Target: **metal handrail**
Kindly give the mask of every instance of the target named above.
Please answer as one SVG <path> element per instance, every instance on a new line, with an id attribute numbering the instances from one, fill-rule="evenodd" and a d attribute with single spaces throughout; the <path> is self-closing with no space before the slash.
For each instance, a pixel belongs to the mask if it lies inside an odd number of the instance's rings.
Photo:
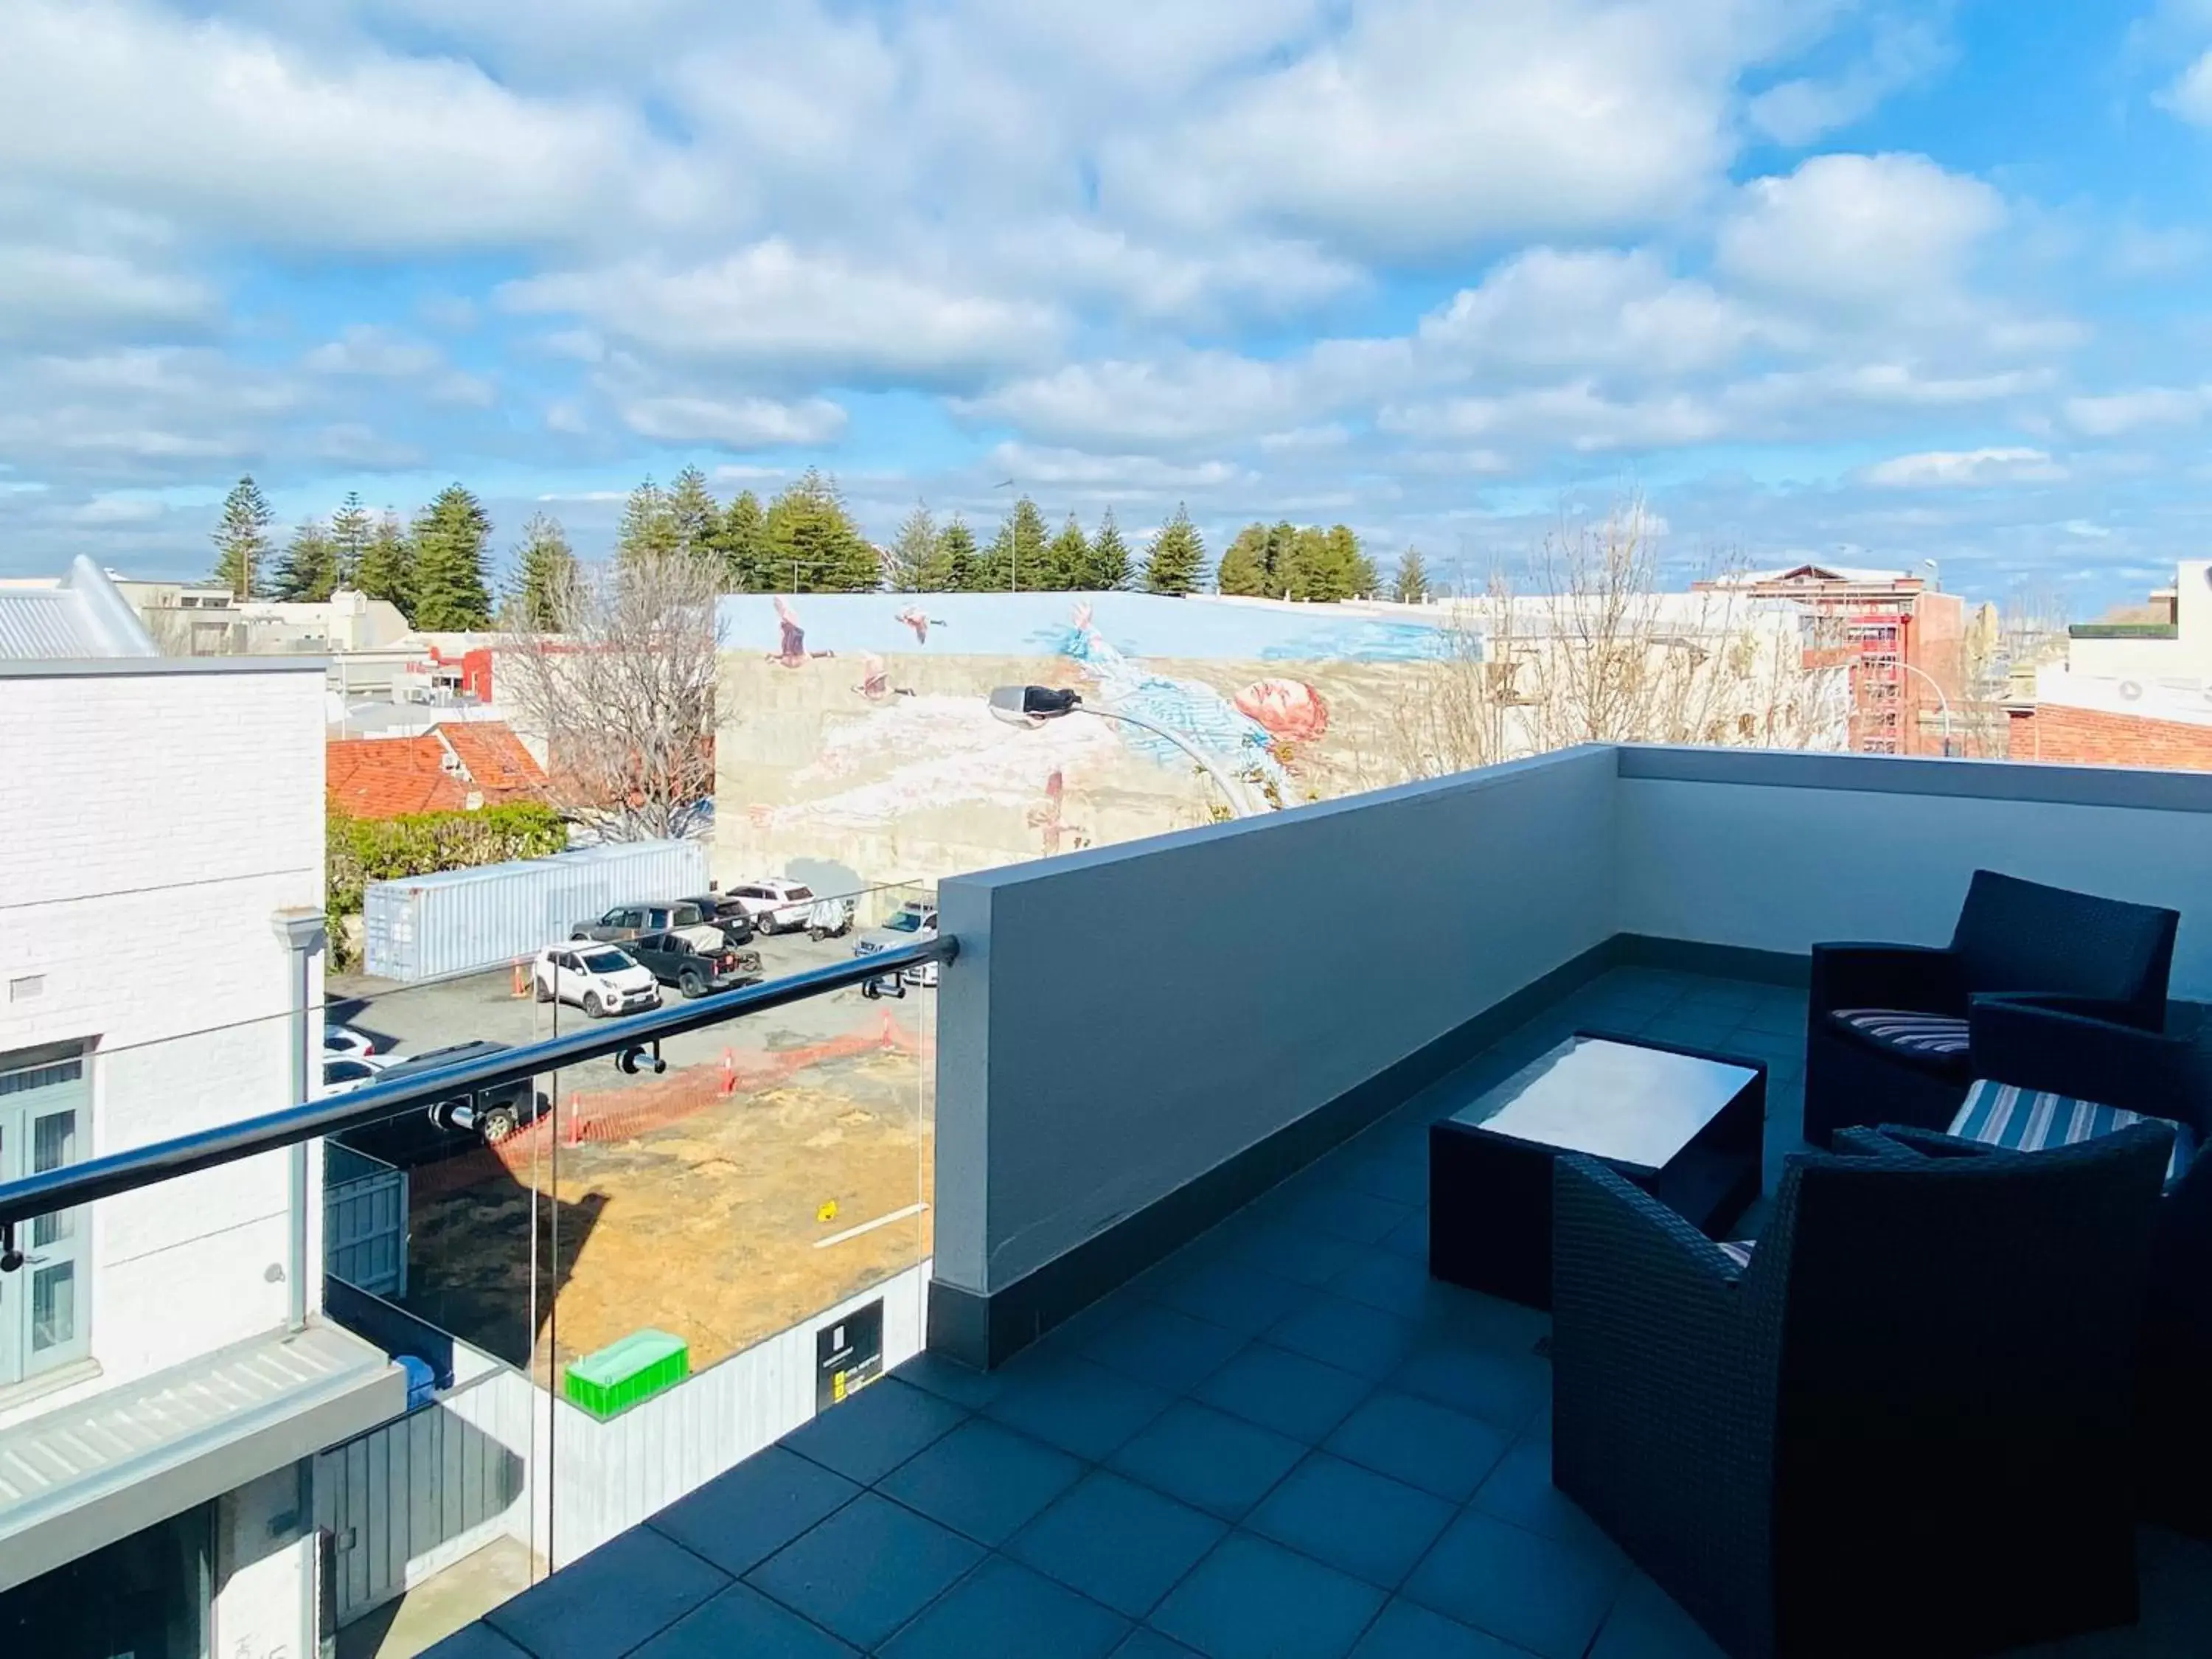
<path id="1" fill-rule="evenodd" d="M 701 1028 L 899 974 L 909 967 L 953 962 L 959 950 L 955 937 L 940 937 L 658 1010 L 607 1025 L 511 1048 L 387 1082 L 372 1083 L 333 1099 L 305 1103 L 227 1125 L 124 1151 L 0 1184 L 0 1227 L 10 1228 L 34 1218 L 311 1139 L 371 1125 L 416 1108 L 426 1109 L 454 1097 L 636 1048 Z"/>

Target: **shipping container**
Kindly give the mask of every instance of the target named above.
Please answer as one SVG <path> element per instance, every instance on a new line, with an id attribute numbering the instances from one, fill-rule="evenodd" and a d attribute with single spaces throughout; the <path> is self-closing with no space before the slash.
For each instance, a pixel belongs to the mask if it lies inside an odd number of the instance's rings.
<path id="1" fill-rule="evenodd" d="M 708 884 L 704 844 L 684 840 L 608 844 L 545 857 L 372 884 L 364 891 L 365 969 L 371 975 L 409 983 L 503 966 L 570 936 L 575 927 L 595 920 L 618 903 L 670 900 L 707 891 Z"/>

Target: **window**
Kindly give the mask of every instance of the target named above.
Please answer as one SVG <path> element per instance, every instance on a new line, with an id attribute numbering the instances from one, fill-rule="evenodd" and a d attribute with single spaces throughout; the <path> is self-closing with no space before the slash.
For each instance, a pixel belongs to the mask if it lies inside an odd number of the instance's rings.
<path id="1" fill-rule="evenodd" d="M 358 1060 L 346 1060 L 326 1062 L 324 1073 L 325 1085 L 362 1081 L 377 1074 L 375 1069 Z"/>
<path id="2" fill-rule="evenodd" d="M 622 973 L 630 965 L 627 959 L 617 952 L 607 951 L 587 956 L 584 959 L 584 965 L 592 973 L 600 975 L 611 975 Z"/>
<path id="3" fill-rule="evenodd" d="M 17 1235 L 27 1260 L 15 1273 L 0 1275 L 0 1386 L 14 1382 L 82 1358 L 88 1350 L 88 1260 L 84 1216 L 74 1209 L 38 1217 Z M 86 1057 L 78 1044 L 0 1055 L 0 1181 L 17 1180 L 76 1163 L 88 1155 L 89 1102 Z"/>
<path id="4" fill-rule="evenodd" d="M 793 885 L 787 889 L 787 896 L 793 901 L 801 901 L 811 899 L 813 896 L 810 887 L 804 885 Z"/>

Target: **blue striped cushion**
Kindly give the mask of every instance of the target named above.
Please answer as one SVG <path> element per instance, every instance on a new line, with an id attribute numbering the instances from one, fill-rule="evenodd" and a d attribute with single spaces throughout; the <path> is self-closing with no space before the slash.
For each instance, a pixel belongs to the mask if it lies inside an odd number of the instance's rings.
<path id="1" fill-rule="evenodd" d="M 1728 1241 L 1718 1243 L 1718 1248 L 1735 1262 L 1739 1268 L 1748 1268 L 1757 1241 Z"/>
<path id="2" fill-rule="evenodd" d="M 1987 1079 L 1974 1080 L 1948 1130 L 1953 1135 L 2013 1150 L 2028 1151 L 2081 1143 L 2144 1121 L 2143 1114 Z M 2175 1123 L 2175 1143 L 2166 1182 L 2170 1188 L 2186 1172 L 2194 1152 L 2193 1137 L 2186 1126 Z"/>
<path id="3" fill-rule="evenodd" d="M 1962 1018 L 1888 1009 L 1845 1009 L 1834 1011 L 1833 1018 L 1891 1048 L 1934 1054 L 1964 1054 L 1969 1048 L 1969 1023 Z"/>

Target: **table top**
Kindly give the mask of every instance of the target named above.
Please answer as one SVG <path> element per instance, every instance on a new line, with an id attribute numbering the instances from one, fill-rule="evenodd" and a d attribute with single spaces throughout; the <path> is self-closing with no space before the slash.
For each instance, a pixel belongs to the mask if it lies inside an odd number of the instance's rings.
<path id="1" fill-rule="evenodd" d="M 1613 1039 L 1575 1036 L 1445 1120 L 1530 1143 L 1657 1170 L 1669 1162 L 1757 1075 L 1754 1069 Z"/>

